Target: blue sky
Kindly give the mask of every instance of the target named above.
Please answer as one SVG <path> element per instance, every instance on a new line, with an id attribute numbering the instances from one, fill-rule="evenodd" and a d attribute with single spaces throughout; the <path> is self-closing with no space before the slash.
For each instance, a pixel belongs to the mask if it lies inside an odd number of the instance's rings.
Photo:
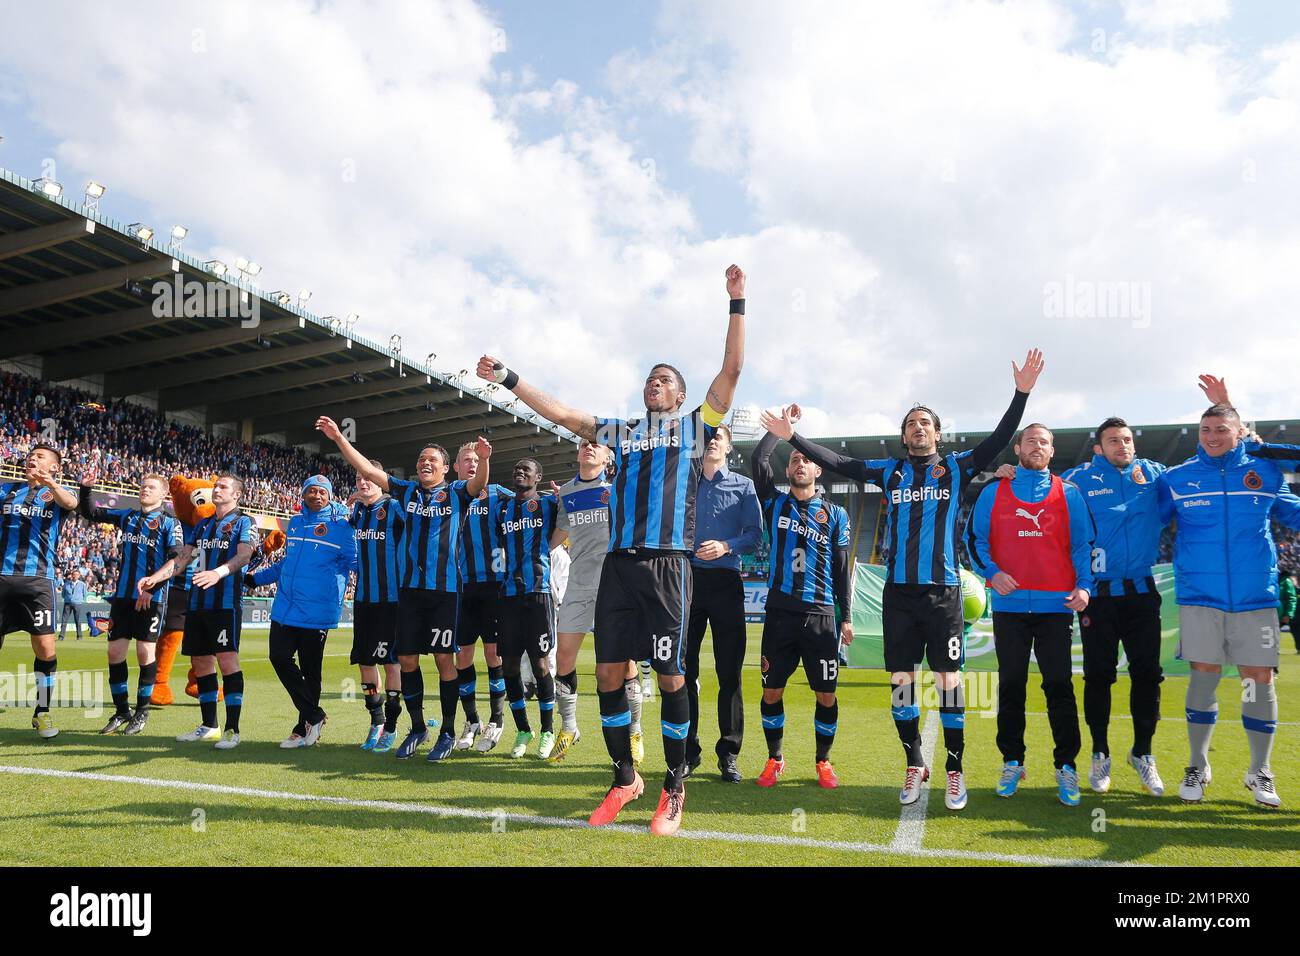
<path id="1" fill-rule="evenodd" d="M 1238 401 L 1260 417 L 1295 417 L 1293 361 L 1256 339 L 1215 337 L 1225 319 L 1283 328 L 1295 299 L 1300 141 L 1300 4 L 1216 0 L 927 4 L 563 3 L 392 3 L 379 18 L 362 4 L 210 5 L 153 1 L 114 11 L 54 1 L 49 16 L 76 24 L 54 59 L 17 32 L 0 40 L 0 165 L 34 178 L 48 159 L 72 196 L 92 177 L 110 185 L 101 209 L 120 220 L 191 227 L 187 251 L 206 257 L 252 256 L 266 265 L 265 289 L 311 287 L 319 314 L 363 313 L 362 332 L 377 341 L 399 331 L 409 354 L 439 353 L 438 367 L 468 367 L 480 352 L 526 356 L 540 384 L 595 412 L 631 407 L 647 362 L 668 354 L 702 390 L 721 350 L 721 270 L 738 260 L 751 274 L 750 354 L 737 402 L 758 407 L 799 399 L 810 411 L 807 430 L 833 435 L 887 430 L 912 400 L 928 400 L 965 428 L 989 427 L 1006 403 L 1009 360 L 1040 344 L 1049 360 L 1035 410 L 1056 425 L 1081 425 L 1116 411 L 1135 421 L 1186 420 L 1197 412 L 1196 371 L 1226 373 Z M 1103 299 L 1121 286 L 1152 312 L 1125 302 L 1057 316 L 1043 301 L 1065 283 Z M 492 47 L 495 28 L 505 29 L 505 52 Z"/>

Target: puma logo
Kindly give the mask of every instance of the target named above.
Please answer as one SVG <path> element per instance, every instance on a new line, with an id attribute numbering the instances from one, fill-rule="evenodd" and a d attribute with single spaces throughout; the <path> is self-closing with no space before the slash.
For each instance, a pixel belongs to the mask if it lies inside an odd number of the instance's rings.
<path id="1" fill-rule="evenodd" d="M 1098 474 L 1091 474 L 1089 477 L 1100 482 L 1104 483 L 1104 477 Z"/>
<path id="2" fill-rule="evenodd" d="M 1193 482 L 1189 481 L 1186 485 L 1190 488 L 1195 488 L 1200 490 L 1201 485 L 1201 481 L 1197 481 Z"/>
<path id="3" fill-rule="evenodd" d="M 1040 518 L 1045 509 L 1041 509 L 1036 513 L 1031 513 L 1023 508 L 1018 508 L 1016 512 L 1016 517 L 1023 517 L 1029 519 L 1034 523 L 1035 527 L 1041 530 L 1040 523 Z"/>

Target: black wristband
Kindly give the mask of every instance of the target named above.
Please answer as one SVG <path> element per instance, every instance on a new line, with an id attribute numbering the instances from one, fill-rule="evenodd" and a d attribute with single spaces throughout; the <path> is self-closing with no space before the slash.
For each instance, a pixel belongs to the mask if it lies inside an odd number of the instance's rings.
<path id="1" fill-rule="evenodd" d="M 730 299 L 730 305 L 729 314 L 736 314 L 745 315 L 745 298 L 740 298 L 738 299 Z"/>
<path id="2" fill-rule="evenodd" d="M 519 381 L 519 375 L 512 370 L 508 369 L 506 371 L 506 375 L 501 384 L 508 390 L 513 390 Z"/>

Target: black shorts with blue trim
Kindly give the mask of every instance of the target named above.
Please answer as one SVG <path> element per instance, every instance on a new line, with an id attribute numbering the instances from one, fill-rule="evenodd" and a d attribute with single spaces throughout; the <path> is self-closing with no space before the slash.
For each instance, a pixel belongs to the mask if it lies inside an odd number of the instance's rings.
<path id="1" fill-rule="evenodd" d="M 782 689 L 801 662 L 811 689 L 816 693 L 835 693 L 839 666 L 839 637 L 833 609 L 808 606 L 804 609 L 773 607 L 769 598 L 763 628 L 761 646 L 761 680 L 764 689 Z"/>
<path id="2" fill-rule="evenodd" d="M 398 645 L 397 634 L 398 604 L 394 602 L 354 602 L 353 639 L 350 657 L 350 664 L 369 666 L 397 664 Z"/>
<path id="3" fill-rule="evenodd" d="M 499 632 L 498 652 L 503 657 L 513 657 L 527 653 L 530 660 L 547 656 L 556 643 L 555 616 L 550 592 L 537 592 L 502 597 L 498 616 Z"/>
<path id="4" fill-rule="evenodd" d="M 41 576 L 15 575 L 0 576 L 0 632 L 25 631 L 34 636 L 52 635 L 55 631 L 55 583 L 53 579 Z"/>
<path id="5" fill-rule="evenodd" d="M 484 584 L 474 583 L 463 584 L 461 595 L 456 641 L 458 648 L 471 647 L 480 639 L 486 644 L 495 644 L 498 640 L 500 602 L 502 601 L 501 585 L 495 581 Z"/>
<path id="6" fill-rule="evenodd" d="M 692 595 L 693 578 L 687 552 L 646 549 L 628 549 L 608 553 L 603 562 L 596 601 L 594 629 L 597 664 L 649 660 L 654 670 L 661 675 L 685 675 L 686 628 Z"/>
<path id="7" fill-rule="evenodd" d="M 215 609 L 201 610 L 189 609 L 187 613 L 181 649 L 181 653 L 190 657 L 215 655 L 239 650 L 241 615 L 239 609 Z"/>
<path id="8" fill-rule="evenodd" d="M 882 596 L 882 622 L 885 668 L 892 673 L 912 672 L 925 660 L 932 672 L 958 672 L 964 667 L 965 648 L 961 585 L 907 584 L 885 582 Z"/>
<path id="9" fill-rule="evenodd" d="M 129 598 L 113 598 L 109 600 L 110 610 L 110 625 L 109 640 L 134 639 L 140 642 L 154 643 L 161 637 L 166 610 L 163 602 L 156 602 L 141 610 L 136 609 L 134 600 Z"/>
<path id="10" fill-rule="evenodd" d="M 458 649 L 456 639 L 460 599 L 458 592 L 438 591 L 403 587 L 399 592 L 397 623 L 398 654 L 402 656 L 457 653 Z"/>

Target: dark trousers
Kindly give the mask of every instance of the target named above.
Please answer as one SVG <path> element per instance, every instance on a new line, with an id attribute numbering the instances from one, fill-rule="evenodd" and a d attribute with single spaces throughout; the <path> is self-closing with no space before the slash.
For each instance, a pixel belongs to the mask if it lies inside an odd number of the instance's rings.
<path id="1" fill-rule="evenodd" d="M 744 728 L 741 677 L 746 647 L 746 634 L 744 612 L 744 589 L 739 572 L 727 569 L 693 569 L 693 587 L 687 633 L 685 676 L 690 712 L 690 725 L 687 747 L 687 760 L 696 761 L 702 752 L 698 736 L 700 716 L 698 682 L 701 646 L 707 625 L 711 628 L 715 669 L 718 680 L 717 713 L 719 736 L 715 749 L 718 756 L 740 754 Z"/>
<path id="2" fill-rule="evenodd" d="M 299 714 L 299 723 L 295 728 L 296 733 L 305 734 L 307 723 L 317 724 L 326 716 L 320 705 L 323 659 L 327 630 L 293 627 L 272 622 L 269 638 L 269 656 L 275 670 Z"/>
<path id="3" fill-rule="evenodd" d="M 1031 649 L 1039 667 L 1054 744 L 1054 763 L 1057 768 L 1075 763 L 1081 744 L 1077 707 L 1072 680 L 1071 637 L 1073 618 L 1071 614 L 994 612 L 992 616 L 999 678 L 998 695 L 997 744 L 1005 761 L 1019 761 L 1023 766 L 1025 758 L 1024 740 L 1026 695 Z"/>
<path id="4" fill-rule="evenodd" d="M 1151 743 L 1159 717 L 1160 687 L 1163 677 L 1160 661 L 1161 635 L 1160 594 L 1154 592 L 1116 596 L 1095 595 L 1080 617 L 1083 653 L 1085 720 L 1092 733 L 1094 748 L 1108 753 L 1107 731 L 1111 712 L 1111 686 L 1116 682 L 1119 648 L 1121 643 L 1127 658 L 1130 681 L 1130 712 L 1133 720 L 1135 753 L 1140 756 L 1150 753 Z"/>

